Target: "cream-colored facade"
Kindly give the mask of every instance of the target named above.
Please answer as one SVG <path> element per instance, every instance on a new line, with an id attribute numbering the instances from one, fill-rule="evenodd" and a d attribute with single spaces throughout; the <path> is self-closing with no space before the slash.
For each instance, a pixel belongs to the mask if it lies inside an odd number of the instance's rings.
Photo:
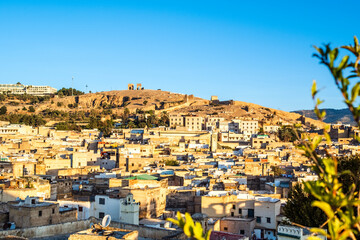
<path id="1" fill-rule="evenodd" d="M 183 126 L 184 126 L 184 122 L 185 118 L 180 114 L 170 114 L 169 117 L 170 123 L 170 127 Z"/>
<path id="2" fill-rule="evenodd" d="M 201 131 L 203 129 L 204 119 L 203 117 L 197 116 L 185 116 L 185 127 L 190 131 Z"/>
<path id="3" fill-rule="evenodd" d="M 15 84 L 0 84 L 0 93 L 7 94 L 5 93 L 16 94 L 26 94 L 40 96 L 55 94 L 58 90 L 49 86 L 35 86 L 31 85 Z"/>

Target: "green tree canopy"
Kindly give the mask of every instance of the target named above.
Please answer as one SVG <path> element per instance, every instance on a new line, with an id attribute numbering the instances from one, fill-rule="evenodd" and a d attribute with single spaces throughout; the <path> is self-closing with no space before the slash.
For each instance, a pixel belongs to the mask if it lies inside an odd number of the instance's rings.
<path id="1" fill-rule="evenodd" d="M 304 226 L 311 227 L 320 227 L 327 219 L 326 215 L 321 209 L 313 207 L 312 202 L 316 199 L 312 195 L 305 192 L 302 188 L 300 184 L 297 184 L 290 190 L 288 199 L 286 204 L 284 208 L 284 213 L 286 217 L 290 220 L 290 222 L 296 223 Z"/>
<path id="2" fill-rule="evenodd" d="M 82 95 L 85 93 L 81 91 L 76 89 L 70 88 L 60 88 L 62 89 L 58 90 L 57 95 L 64 96 L 72 96 L 72 94 L 75 96 Z"/>

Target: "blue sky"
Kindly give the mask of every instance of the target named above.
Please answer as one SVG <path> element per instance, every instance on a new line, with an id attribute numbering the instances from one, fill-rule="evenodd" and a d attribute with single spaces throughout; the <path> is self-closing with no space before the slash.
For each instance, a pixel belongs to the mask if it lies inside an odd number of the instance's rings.
<path id="1" fill-rule="evenodd" d="M 360 6 L 359 1 L 224 1 L 150 0 L 136 1 L 107 0 L 97 1 L 88 0 L 34 1 L 0 0 L 0 83 L 15 83 L 19 81 L 24 84 L 49 85 L 58 88 L 71 86 L 71 76 L 75 78 L 74 87 L 83 90 L 88 85 L 88 90 L 95 91 L 118 90 L 125 89 L 128 83 L 142 83 L 145 88 L 166 90 L 174 92 L 191 94 L 208 99 L 213 95 L 218 95 L 221 100 L 231 99 L 254 103 L 277 109 L 286 110 L 310 109 L 314 106 L 310 96 L 310 89 L 313 78 L 318 81 L 318 86 L 322 88 L 321 97 L 325 100 L 324 107 L 342 108 L 344 106 L 328 71 L 311 56 L 314 50 L 311 46 L 330 42 L 334 45 L 350 44 L 354 35 L 360 36 L 358 24 L 358 10 Z"/>

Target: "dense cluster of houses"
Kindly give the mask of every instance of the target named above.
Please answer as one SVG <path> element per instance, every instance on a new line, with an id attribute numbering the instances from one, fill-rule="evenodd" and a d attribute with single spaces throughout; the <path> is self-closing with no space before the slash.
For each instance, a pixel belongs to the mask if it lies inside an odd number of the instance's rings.
<path id="1" fill-rule="evenodd" d="M 141 229 L 151 229 L 166 230 L 169 235 L 179 233 L 174 239 L 178 239 L 181 231 L 165 219 L 175 217 L 177 212 L 190 213 L 196 221 L 200 222 L 205 230 L 213 229 L 211 239 L 273 239 L 305 239 L 308 233 L 305 229 L 283 224 L 286 219 L 282 210 L 291 187 L 295 184 L 316 179 L 316 175 L 311 170 L 309 161 L 293 143 L 280 141 L 277 133 L 280 125 L 260 125 L 256 119 L 238 119 L 226 120 L 222 118 L 193 116 L 174 114 L 170 116 L 170 127 L 135 129 L 114 129 L 110 138 L 103 138 L 99 130 L 59 131 L 49 127 L 32 127 L 21 125 L 13 125 L 3 121 L 0 125 L 0 223 L 4 230 L 45 226 L 86 220 L 92 218 L 101 221 L 106 215 L 110 215 L 113 223 L 121 224 L 131 230 L 138 229 L 138 237 L 146 237 Z M 319 154 L 324 146 L 339 155 L 357 154 L 359 146 L 352 141 L 352 136 L 358 134 L 350 125 L 331 125 L 330 134 L 334 143 L 328 147 L 325 142 L 319 146 Z M 309 134 L 321 134 L 321 131 L 302 129 Z"/>

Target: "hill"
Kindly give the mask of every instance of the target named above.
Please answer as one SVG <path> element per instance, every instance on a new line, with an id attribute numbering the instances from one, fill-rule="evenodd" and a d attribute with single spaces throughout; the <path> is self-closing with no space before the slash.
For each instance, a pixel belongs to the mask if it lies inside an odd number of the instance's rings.
<path id="1" fill-rule="evenodd" d="M 67 115 L 67 118 L 60 118 L 61 122 L 69 120 L 75 121 L 79 119 L 86 121 L 84 117 L 80 118 L 79 115 L 82 114 L 88 117 L 90 113 L 95 113 L 104 117 L 118 117 L 122 115 L 127 108 L 130 113 L 153 111 L 157 116 L 166 111 L 168 114 L 174 112 L 188 114 L 194 114 L 202 116 L 211 115 L 222 117 L 228 120 L 235 118 L 241 118 L 254 119 L 271 124 L 282 122 L 293 124 L 300 120 L 301 115 L 297 113 L 291 113 L 273 109 L 250 103 L 232 100 L 228 101 L 212 102 L 208 100 L 189 95 L 157 90 L 120 90 L 118 91 L 111 91 L 85 94 L 77 96 L 56 96 L 40 101 L 29 100 L 10 96 L 0 104 L 7 105 L 8 113 L 25 114 L 34 114 L 28 111 L 32 107 L 35 114 L 41 115 L 48 121 L 58 119 L 60 115 Z M 323 125 L 318 121 L 308 118 L 307 122 L 316 126 Z"/>
<path id="2" fill-rule="evenodd" d="M 342 109 L 332 109 L 328 108 L 326 109 L 322 109 L 320 110 L 325 110 L 327 114 L 324 120 L 324 122 L 329 123 L 336 123 L 340 122 L 344 124 L 347 124 L 356 125 L 355 121 L 354 121 L 351 113 L 348 108 Z M 292 112 L 297 113 L 303 115 L 308 118 L 317 119 L 317 118 L 313 110 L 297 110 L 299 111 L 294 111 Z"/>

